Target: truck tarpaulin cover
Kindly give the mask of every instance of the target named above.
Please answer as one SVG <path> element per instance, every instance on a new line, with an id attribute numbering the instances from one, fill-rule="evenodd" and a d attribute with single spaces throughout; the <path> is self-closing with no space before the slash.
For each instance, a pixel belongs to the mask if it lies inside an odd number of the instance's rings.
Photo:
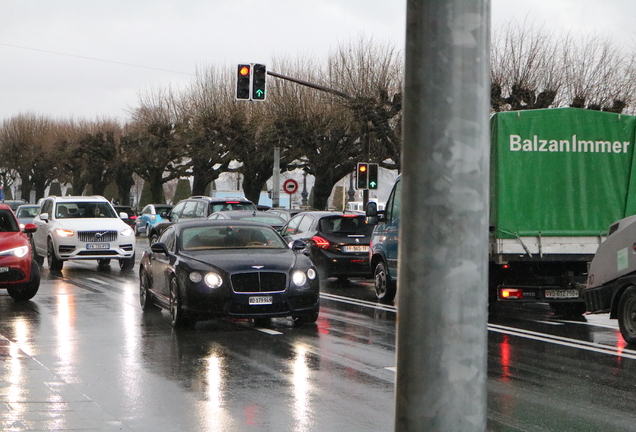
<path id="1" fill-rule="evenodd" d="M 491 223 L 498 238 L 513 238 L 517 236 L 536 236 L 540 232 L 542 236 L 596 236 L 606 233 L 610 224 L 636 212 L 636 172 L 633 159 L 636 117 L 612 113 L 572 108 L 560 108 L 496 113 L 491 119 Z"/>

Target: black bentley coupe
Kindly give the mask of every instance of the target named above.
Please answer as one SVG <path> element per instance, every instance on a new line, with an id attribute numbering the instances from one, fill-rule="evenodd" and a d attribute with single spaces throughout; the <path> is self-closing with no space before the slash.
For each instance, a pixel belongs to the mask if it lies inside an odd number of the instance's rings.
<path id="1" fill-rule="evenodd" d="M 192 327 L 197 321 L 221 317 L 252 318 L 256 326 L 268 326 L 272 317 L 282 317 L 291 316 L 295 323 L 313 323 L 317 320 L 319 311 L 319 281 L 316 269 L 309 258 L 301 252 L 306 246 L 301 240 L 289 247 L 278 233 L 269 225 L 253 221 L 196 219 L 175 224 L 166 229 L 155 243 L 143 253 L 140 264 L 140 303 L 144 312 L 159 308 L 169 309 L 173 327 Z"/>

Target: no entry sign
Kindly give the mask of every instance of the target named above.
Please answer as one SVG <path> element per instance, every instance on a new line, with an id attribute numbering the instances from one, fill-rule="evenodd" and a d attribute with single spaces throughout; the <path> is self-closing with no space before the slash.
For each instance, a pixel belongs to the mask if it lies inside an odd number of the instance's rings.
<path id="1" fill-rule="evenodd" d="M 293 179 L 287 179 L 283 184 L 283 188 L 286 193 L 291 194 L 295 193 L 298 189 L 298 183 Z"/>

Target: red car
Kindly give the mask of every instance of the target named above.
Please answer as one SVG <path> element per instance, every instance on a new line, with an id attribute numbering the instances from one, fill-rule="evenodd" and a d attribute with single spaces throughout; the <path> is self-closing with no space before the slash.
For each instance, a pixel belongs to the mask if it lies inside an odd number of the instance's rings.
<path id="1" fill-rule="evenodd" d="M 22 232 L 15 215 L 8 205 L 0 203 L 0 288 L 7 289 L 8 294 L 16 301 L 25 301 L 34 297 L 40 286 L 40 273 L 38 264 L 32 258 L 32 249 L 30 240 L 27 234 L 35 232 L 37 228 L 33 223 L 26 224 Z"/>

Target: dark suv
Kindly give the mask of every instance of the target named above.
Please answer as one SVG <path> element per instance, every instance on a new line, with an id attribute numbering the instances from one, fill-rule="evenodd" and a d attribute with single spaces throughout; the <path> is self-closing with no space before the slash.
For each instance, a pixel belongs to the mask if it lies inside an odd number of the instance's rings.
<path id="1" fill-rule="evenodd" d="M 343 212 L 312 211 L 296 214 L 281 230 L 281 234 L 288 243 L 297 240 L 303 240 L 307 245 L 307 252 L 319 271 L 322 278 L 336 277 L 341 281 L 345 281 L 350 277 L 356 277 L 369 278 L 369 247 L 373 226 L 368 224 L 364 215 L 357 212 Z"/>
<path id="2" fill-rule="evenodd" d="M 150 244 L 154 244 L 163 231 L 171 225 L 176 222 L 183 219 L 202 218 L 206 218 L 211 214 L 215 212 L 230 210 L 257 210 L 256 204 L 242 197 L 219 197 L 194 196 L 180 201 L 167 213 L 161 215 L 164 219 L 159 222 L 155 223 L 147 234 Z"/>

